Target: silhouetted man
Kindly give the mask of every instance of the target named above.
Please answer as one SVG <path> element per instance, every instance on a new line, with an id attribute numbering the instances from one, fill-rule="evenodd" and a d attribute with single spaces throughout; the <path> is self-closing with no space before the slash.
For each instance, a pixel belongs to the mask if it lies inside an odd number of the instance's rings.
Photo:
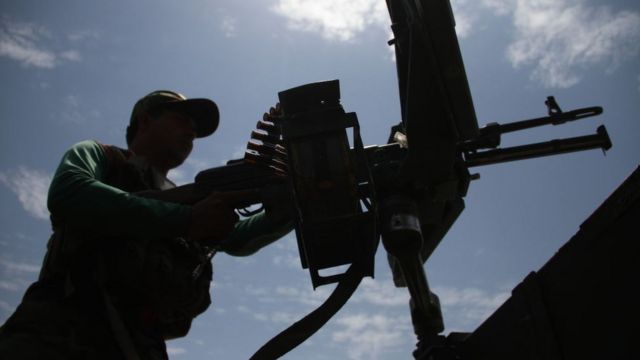
<path id="1" fill-rule="evenodd" d="M 226 246 L 220 249 L 234 255 L 247 255 L 283 236 L 292 228 L 286 221 L 275 223 L 264 212 L 240 221 L 224 194 L 213 194 L 193 206 L 157 200 L 148 194 L 176 187 L 166 176 L 170 170 L 182 164 L 190 154 L 194 140 L 212 134 L 218 126 L 219 114 L 216 104 L 209 99 L 190 99 L 171 91 L 155 91 L 140 99 L 134 106 L 126 136 L 128 150 L 87 140 L 76 144 L 64 155 L 50 186 L 48 200 L 53 232 L 38 281 L 31 285 L 15 312 L 0 329 L 0 359 L 168 359 L 164 340 L 187 335 L 193 319 L 210 305 L 209 289 L 212 273 L 207 246 L 225 240 Z"/>

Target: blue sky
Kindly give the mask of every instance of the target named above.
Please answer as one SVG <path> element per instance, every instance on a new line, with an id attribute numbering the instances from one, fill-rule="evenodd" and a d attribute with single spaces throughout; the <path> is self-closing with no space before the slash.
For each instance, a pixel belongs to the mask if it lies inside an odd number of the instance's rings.
<path id="1" fill-rule="evenodd" d="M 277 92 L 313 81 L 340 78 L 344 109 L 357 112 L 366 145 L 385 143 L 390 126 L 400 119 L 393 53 L 386 44 L 391 36 L 384 0 L 261 0 L 249 2 L 211 1 L 6 1 L 0 4 L 0 227 L 0 322 L 10 315 L 28 285 L 36 279 L 50 230 L 45 202 L 48 183 L 63 152 L 74 143 L 88 138 L 124 147 L 124 130 L 135 100 L 154 89 L 173 89 L 191 97 L 210 97 L 221 109 L 221 127 L 212 137 L 198 141 L 191 160 L 170 174 L 178 183 L 190 182 L 198 171 L 240 156 L 257 119 L 277 100 Z M 509 291 L 529 272 L 537 269 L 576 232 L 583 220 L 638 166 L 640 125 L 640 6 L 636 1 L 556 0 L 454 0 L 453 5 L 460 43 L 479 123 L 506 122 L 545 115 L 545 96 L 554 95 L 563 109 L 603 105 L 604 115 L 559 127 L 546 127 L 503 138 L 505 146 L 594 133 L 597 125 L 606 124 L 614 145 L 606 155 L 593 151 L 477 168 L 482 178 L 472 183 L 466 200 L 467 208 L 425 266 L 430 283 L 442 300 L 446 331 L 472 331 L 509 296 Z M 249 258 L 214 257 L 213 307 L 196 321 L 189 337 L 168 343 L 171 359 L 245 359 L 281 330 L 320 304 L 330 294 L 331 286 L 312 290 L 309 276 L 300 266 L 294 237 L 290 236 Z M 377 254 L 376 279 L 367 279 L 342 311 L 324 329 L 284 358 L 291 359 L 408 359 L 414 345 L 405 290 L 393 288 L 382 247 Z"/>

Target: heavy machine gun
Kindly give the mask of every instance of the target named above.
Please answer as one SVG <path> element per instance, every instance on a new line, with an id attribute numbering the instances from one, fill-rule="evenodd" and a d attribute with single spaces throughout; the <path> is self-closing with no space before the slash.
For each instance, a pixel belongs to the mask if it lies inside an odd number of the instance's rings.
<path id="1" fill-rule="evenodd" d="M 389 144 L 364 147 L 359 132 L 359 124 L 355 113 L 346 113 L 340 103 L 339 82 L 334 80 L 304 85 L 281 92 L 279 96 L 283 114 L 280 120 L 282 147 L 286 149 L 288 178 L 295 206 L 296 231 L 302 266 L 309 269 L 313 287 L 339 282 L 337 289 L 323 306 L 273 339 L 252 358 L 274 358 L 282 355 L 316 331 L 343 305 L 364 276 L 373 276 L 374 257 L 380 237 L 388 254 L 396 285 L 408 288 L 411 296 L 412 318 L 421 346 L 439 341 L 444 328 L 437 296 L 430 291 L 423 265 L 464 208 L 463 200 L 473 176 L 468 172 L 468 167 L 597 148 L 608 149 L 612 146 L 603 125 L 596 134 L 502 149 L 498 148 L 501 134 L 540 125 L 563 123 L 602 113 L 602 109 L 597 107 L 562 112 L 552 96 L 547 101 L 550 116 L 501 125 L 493 124 L 477 130 L 477 137 L 438 146 L 452 148 L 450 166 L 440 177 L 433 177 L 421 163 L 429 163 L 429 154 L 415 154 L 404 123 L 393 127 Z M 323 275 L 321 271 L 347 265 L 348 271 Z M 421 137 L 413 135 L 412 140 L 421 145 Z M 432 161 L 444 162 L 434 157 Z"/>
<path id="2" fill-rule="evenodd" d="M 364 276 L 373 276 L 374 256 L 381 238 L 386 250 L 396 286 L 407 287 L 411 297 L 411 316 L 418 342 L 415 358 L 427 358 L 444 342 L 442 316 L 437 296 L 431 292 L 423 266 L 464 209 L 464 200 L 471 182 L 480 176 L 469 172 L 469 168 L 509 161 L 598 148 L 606 151 L 612 145 L 604 126 L 600 126 L 595 134 L 500 149 L 501 135 L 543 125 L 557 125 L 601 114 L 603 108 L 591 107 L 563 112 L 553 97 L 546 98 L 547 116 L 504 124 L 492 123 L 479 128 L 456 35 L 452 11 L 448 0 L 387 0 L 394 36 L 389 44 L 395 47 L 402 122 L 392 127 L 387 144 L 364 147 L 360 134 L 360 126 L 355 113 L 347 113 L 341 105 L 338 80 L 313 83 L 279 92 L 279 113 L 261 125 L 243 160 L 200 173 L 189 191 L 200 195 L 213 191 L 254 189 L 253 196 L 243 197 L 237 207 L 243 207 L 263 202 L 265 187 L 275 187 L 290 194 L 302 267 L 309 269 L 313 287 L 338 283 L 333 293 L 322 306 L 271 340 L 254 355 L 253 359 L 278 358 L 301 343 L 326 323 L 349 298 Z M 235 171 L 232 181 L 221 185 L 219 181 Z M 347 266 L 344 272 L 327 271 Z"/>
<path id="3" fill-rule="evenodd" d="M 289 184 L 295 206 L 296 233 L 302 266 L 309 269 L 314 287 L 337 282 L 338 286 L 322 306 L 269 342 L 254 355 L 255 359 L 279 357 L 300 343 L 322 326 L 346 301 L 364 276 L 372 276 L 374 256 L 380 237 L 388 255 L 396 286 L 406 286 L 411 296 L 412 321 L 418 340 L 417 358 L 426 358 L 432 349 L 443 343 L 443 322 L 437 296 L 430 291 L 423 265 L 464 209 L 464 201 L 470 182 L 479 176 L 470 174 L 469 168 L 496 163 L 598 148 L 606 151 L 612 145 L 604 126 L 599 126 L 596 134 L 500 149 L 501 135 L 541 125 L 556 125 L 600 114 L 603 108 L 591 107 L 563 112 L 553 97 L 546 99 L 548 116 L 500 125 L 493 123 L 479 129 L 454 27 L 453 14 L 448 0 L 387 0 L 394 37 L 388 44 L 395 46 L 402 121 L 391 129 L 388 144 L 364 147 L 356 114 L 345 112 L 340 102 L 339 83 L 335 80 L 304 85 L 279 93 L 282 110 L 281 127 L 281 143 L 286 152 Z M 349 266 L 347 271 L 323 276 L 322 271 L 340 266 Z"/>

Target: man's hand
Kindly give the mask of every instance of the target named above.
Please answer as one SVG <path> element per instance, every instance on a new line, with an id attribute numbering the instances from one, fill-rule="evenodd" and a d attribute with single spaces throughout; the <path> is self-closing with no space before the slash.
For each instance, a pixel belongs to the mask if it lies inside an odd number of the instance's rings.
<path id="1" fill-rule="evenodd" d="M 209 196 L 193 205 L 192 210 L 191 221 L 188 230 L 188 236 L 191 240 L 200 242 L 206 245 L 211 245 L 221 241 L 232 231 L 239 218 L 232 205 L 234 199 L 242 196 L 241 192 L 229 192 L 227 193 L 212 193 Z"/>

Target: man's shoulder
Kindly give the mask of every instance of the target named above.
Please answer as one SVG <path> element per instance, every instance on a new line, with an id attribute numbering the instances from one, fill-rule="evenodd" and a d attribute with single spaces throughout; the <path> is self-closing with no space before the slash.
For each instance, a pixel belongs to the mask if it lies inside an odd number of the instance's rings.
<path id="1" fill-rule="evenodd" d="M 71 146 L 71 149 L 97 150 L 104 150 L 105 148 L 109 148 L 120 149 L 120 148 L 114 145 L 109 145 L 99 141 L 91 139 L 92 140 L 85 140 L 78 142 Z"/>
<path id="2" fill-rule="evenodd" d="M 91 153 L 105 156 L 110 159 L 119 158 L 128 158 L 131 156 L 131 152 L 128 150 L 115 145 L 106 144 L 97 140 L 83 140 L 71 146 L 69 150 L 70 152 L 81 153 Z"/>
<path id="3" fill-rule="evenodd" d="M 106 151 L 112 145 L 106 145 L 98 141 L 94 140 L 84 140 L 74 144 L 68 149 L 67 153 L 75 154 L 80 155 L 104 155 Z"/>
<path id="4" fill-rule="evenodd" d="M 96 140 L 83 140 L 72 145 L 70 149 L 92 149 L 99 148 L 104 145 L 98 141 Z"/>

